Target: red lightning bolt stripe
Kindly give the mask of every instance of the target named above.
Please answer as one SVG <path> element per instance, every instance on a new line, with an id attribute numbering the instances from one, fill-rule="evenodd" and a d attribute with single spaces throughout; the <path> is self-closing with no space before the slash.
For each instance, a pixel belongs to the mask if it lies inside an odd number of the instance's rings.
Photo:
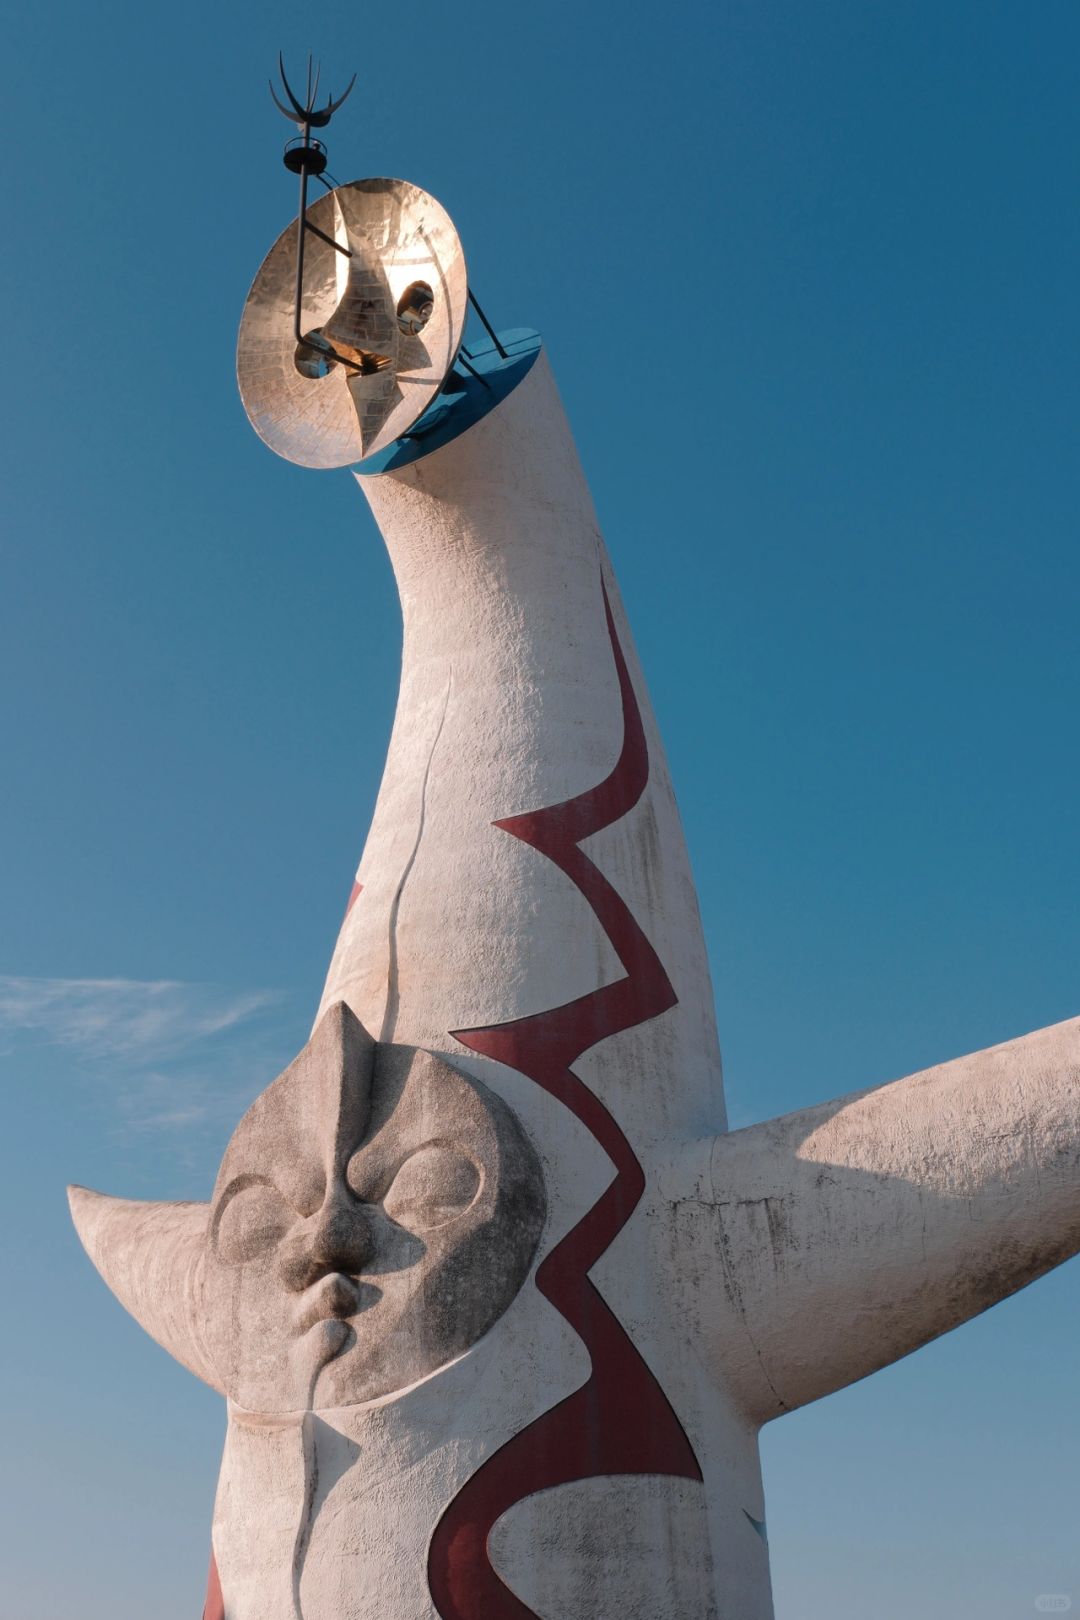
<path id="1" fill-rule="evenodd" d="M 660 959 L 624 901 L 578 846 L 582 840 L 624 817 L 640 799 L 649 776 L 648 750 L 641 716 L 614 624 L 606 589 L 602 586 L 606 621 L 621 694 L 623 741 L 618 761 L 606 780 L 571 800 L 494 823 L 550 859 L 584 895 L 622 963 L 626 976 L 562 1006 L 501 1025 L 453 1032 L 463 1046 L 519 1070 L 562 1102 L 586 1126 L 614 1164 L 616 1175 L 601 1197 L 537 1268 L 536 1286 L 578 1333 L 591 1357 L 591 1375 L 581 1387 L 514 1436 L 474 1474 L 445 1511 L 433 1535 L 428 1555 L 428 1586 L 442 1620 L 538 1620 L 534 1613 L 498 1577 L 488 1557 L 488 1538 L 495 1523 L 513 1504 L 550 1487 L 605 1475 L 662 1474 L 701 1480 L 701 1471 L 689 1441 L 660 1386 L 588 1274 L 629 1219 L 645 1189 L 645 1174 L 622 1130 L 598 1097 L 572 1071 L 571 1065 L 598 1042 L 668 1011 L 678 1001 Z"/>

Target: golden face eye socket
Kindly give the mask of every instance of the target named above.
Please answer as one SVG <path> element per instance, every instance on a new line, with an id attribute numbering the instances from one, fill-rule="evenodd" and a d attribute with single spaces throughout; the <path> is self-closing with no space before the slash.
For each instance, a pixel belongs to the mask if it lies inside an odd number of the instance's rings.
<path id="1" fill-rule="evenodd" d="M 482 1183 L 482 1172 L 469 1155 L 452 1143 L 434 1142 L 421 1147 L 402 1164 L 382 1201 L 385 1212 L 395 1223 L 413 1231 L 425 1231 L 444 1225 L 462 1215 L 475 1201 Z"/>
<path id="2" fill-rule="evenodd" d="M 297 372 L 305 378 L 316 379 L 326 377 L 339 363 L 329 351 L 329 346 L 320 329 L 316 328 L 305 334 L 303 340 L 297 344 L 294 353 L 294 365 Z"/>
<path id="3" fill-rule="evenodd" d="M 270 1182 L 253 1179 L 239 1183 L 220 1208 L 214 1224 L 213 1241 L 216 1258 L 225 1266 L 241 1265 L 266 1256 L 276 1248 L 296 1220 L 296 1215 L 283 1197 Z"/>
<path id="4" fill-rule="evenodd" d="M 417 337 L 427 325 L 434 311 L 434 295 L 430 286 L 424 281 L 417 281 L 410 284 L 405 290 L 398 301 L 397 308 L 397 317 L 398 325 L 403 334 Z"/>

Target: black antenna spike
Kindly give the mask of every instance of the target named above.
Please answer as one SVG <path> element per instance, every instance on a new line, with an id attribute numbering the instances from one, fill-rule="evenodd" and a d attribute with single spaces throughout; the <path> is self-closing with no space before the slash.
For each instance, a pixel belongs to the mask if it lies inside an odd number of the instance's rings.
<path id="1" fill-rule="evenodd" d="M 285 71 L 282 53 L 279 51 L 279 69 L 283 86 L 295 113 L 294 121 L 304 124 L 309 120 L 310 109 L 302 106 L 289 85 Z"/>
<path id="2" fill-rule="evenodd" d="M 345 91 L 336 101 L 331 100 L 325 108 L 317 115 L 320 119 L 328 122 L 333 113 L 337 111 L 346 100 L 354 87 L 358 76 L 354 73 Z"/>
<path id="3" fill-rule="evenodd" d="M 268 81 L 271 97 L 279 111 L 286 116 L 290 123 L 297 123 L 297 118 L 296 113 L 293 109 L 282 104 L 275 91 L 272 81 Z"/>
<path id="4" fill-rule="evenodd" d="M 332 93 L 325 107 L 317 108 L 315 104 L 321 79 L 321 64 L 315 63 L 310 54 L 308 62 L 306 103 L 301 103 L 288 81 L 284 66 L 283 54 L 279 51 L 279 69 L 282 85 L 291 107 L 284 106 L 271 81 L 270 92 L 275 105 L 281 113 L 303 130 L 326 127 L 333 115 L 345 101 L 355 86 L 357 76 L 355 72 L 342 96 L 335 99 Z"/>

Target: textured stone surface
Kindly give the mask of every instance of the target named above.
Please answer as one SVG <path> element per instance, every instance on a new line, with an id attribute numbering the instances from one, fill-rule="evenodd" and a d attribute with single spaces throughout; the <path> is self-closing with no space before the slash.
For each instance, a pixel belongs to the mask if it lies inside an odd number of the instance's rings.
<path id="1" fill-rule="evenodd" d="M 205 1341 L 200 1301 L 202 1268 L 205 1255 L 209 1208 L 207 1203 L 158 1203 L 114 1198 L 77 1185 L 68 1188 L 69 1207 L 79 1236 L 91 1260 L 122 1304 L 168 1352 L 203 1380 L 224 1394 Z"/>
<path id="2" fill-rule="evenodd" d="M 340 1004 L 326 1012 L 308 1048 L 253 1105 L 236 1130 L 223 1161 L 213 1199 L 206 1270 L 205 1315 L 211 1354 L 225 1390 L 237 1404 L 262 1413 L 368 1401 L 415 1382 L 474 1343 L 504 1311 L 526 1276 L 543 1221 L 543 1181 L 537 1158 L 503 1101 L 430 1054 L 400 1047 L 376 1047 L 347 1008 Z"/>
<path id="3" fill-rule="evenodd" d="M 527 1274 L 544 1218 L 543 1179 L 536 1155 L 505 1104 L 485 1088 L 424 1051 L 377 1046 L 343 1003 L 328 1009 L 301 1056 L 253 1103 L 229 1142 L 210 1205 L 145 1205 L 71 1189 L 72 1214 L 89 1253 L 127 1307 L 157 1340 L 242 1408 L 266 1414 L 369 1401 L 413 1383 L 469 1348 L 505 1310 Z"/>

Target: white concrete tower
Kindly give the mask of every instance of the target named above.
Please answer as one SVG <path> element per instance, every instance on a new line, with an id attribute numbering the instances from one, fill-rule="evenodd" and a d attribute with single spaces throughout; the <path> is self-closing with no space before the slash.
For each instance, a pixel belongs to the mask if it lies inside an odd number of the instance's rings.
<path id="1" fill-rule="evenodd" d="M 727 1133 L 710 981 L 690 869 L 662 748 L 619 595 L 548 362 L 534 333 L 513 332 L 460 353 L 468 290 L 460 244 L 442 208 L 414 186 L 366 180 L 314 203 L 301 324 L 294 328 L 291 283 L 297 228 L 284 232 L 257 277 L 241 328 L 240 383 L 254 426 L 276 450 L 305 465 L 353 467 L 393 560 L 405 625 L 401 693 L 381 790 L 309 1046 L 244 1116 L 207 1204 L 133 1204 L 74 1189 L 73 1214 L 90 1256 L 125 1305 L 175 1356 L 228 1397 L 230 1422 L 213 1529 L 216 1570 L 206 1614 L 231 1620 L 764 1620 L 772 1614 L 757 1437 L 761 1425 L 900 1357 L 1012 1292 L 1080 1248 L 1080 1020 L 754 1128 Z"/>

